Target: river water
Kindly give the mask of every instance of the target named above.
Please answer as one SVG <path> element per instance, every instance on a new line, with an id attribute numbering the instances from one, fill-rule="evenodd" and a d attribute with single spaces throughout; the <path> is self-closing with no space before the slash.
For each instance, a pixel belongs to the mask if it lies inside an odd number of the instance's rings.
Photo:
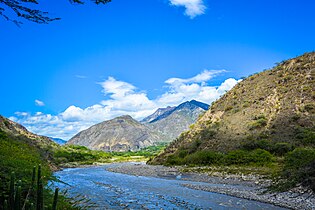
<path id="1" fill-rule="evenodd" d="M 92 200 L 90 201 L 96 205 L 90 209 L 248 209 L 252 210 L 259 209 L 284 209 L 273 205 L 234 197 L 221 194 L 208 192 L 186 188 L 181 184 L 196 184 L 211 185 L 207 183 L 194 182 L 175 179 L 168 179 L 128 175 L 111 172 L 106 170 L 110 165 L 84 168 L 76 168 L 66 169 L 54 173 L 59 179 L 68 184 L 56 183 L 54 184 L 63 190 L 68 190 L 69 196 L 79 196 Z"/>

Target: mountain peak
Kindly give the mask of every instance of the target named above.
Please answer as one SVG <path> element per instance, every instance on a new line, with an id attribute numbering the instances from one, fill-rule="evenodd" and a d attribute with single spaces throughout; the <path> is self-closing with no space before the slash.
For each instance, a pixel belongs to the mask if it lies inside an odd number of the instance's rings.
<path id="1" fill-rule="evenodd" d="M 175 107 L 170 107 L 159 109 L 153 114 L 141 121 L 154 130 L 158 131 L 160 133 L 164 136 L 164 141 L 171 141 L 175 139 L 180 133 L 188 129 L 190 125 L 196 121 L 200 114 L 207 110 L 208 110 L 209 105 L 199 102 L 195 100 L 190 100 L 192 101 L 187 101 Z"/>
<path id="2" fill-rule="evenodd" d="M 179 105 L 174 107 L 168 106 L 165 108 L 160 108 L 155 111 L 152 115 L 150 115 L 142 120 L 141 122 L 144 123 L 153 123 L 155 122 L 163 119 L 166 118 L 171 115 L 174 111 L 179 110 L 186 108 L 191 110 L 192 111 L 199 108 L 205 111 L 208 110 L 209 105 L 195 100 L 190 100 L 192 101 L 187 101 L 182 103 Z"/>
<path id="3" fill-rule="evenodd" d="M 73 144 L 85 146 L 91 149 L 97 150 L 122 152 L 123 151 L 135 151 L 145 147 L 153 145 L 160 140 L 160 136 L 154 132 L 144 125 L 140 123 L 134 119 L 129 115 L 123 115 L 107 121 L 102 122 L 98 124 L 94 125 L 87 129 L 78 133 L 66 143 L 68 144 Z"/>

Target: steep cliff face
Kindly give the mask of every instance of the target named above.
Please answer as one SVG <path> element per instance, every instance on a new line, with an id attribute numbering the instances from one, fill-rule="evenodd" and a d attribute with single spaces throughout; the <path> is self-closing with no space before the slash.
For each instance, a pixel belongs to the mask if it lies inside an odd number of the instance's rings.
<path id="1" fill-rule="evenodd" d="M 97 150 L 110 151 L 130 151 L 138 150 L 145 147 L 153 145 L 160 140 L 160 136 L 156 133 L 132 118 L 131 116 L 126 115 L 107 121 L 98 124 L 91 127 L 86 130 L 82 131 L 69 140 L 66 144 L 73 144 L 85 146 L 91 149 Z"/>
<path id="2" fill-rule="evenodd" d="M 224 95 L 211 106 L 210 110 L 205 113 L 195 124 L 189 131 L 182 133 L 164 152 L 152 162 L 161 163 L 170 155 L 175 153 L 180 148 L 194 148 L 194 150 L 209 150 L 225 152 L 240 148 L 245 143 L 258 139 L 267 139 L 275 143 L 280 142 L 285 142 L 297 145 L 306 145 L 315 146 L 315 139 L 313 138 L 315 134 L 315 52 L 282 62 L 274 68 L 251 76 L 245 79 Z"/>

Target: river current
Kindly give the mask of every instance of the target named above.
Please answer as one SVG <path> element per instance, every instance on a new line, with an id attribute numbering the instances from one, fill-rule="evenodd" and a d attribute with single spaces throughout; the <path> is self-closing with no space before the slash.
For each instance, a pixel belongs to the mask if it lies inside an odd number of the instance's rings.
<path id="1" fill-rule="evenodd" d="M 69 195 L 73 197 L 77 196 L 92 200 L 91 201 L 95 206 L 90 209 L 247 209 L 251 210 L 260 209 L 284 209 L 273 205 L 226 195 L 191 189 L 183 186 L 183 184 L 194 184 L 211 185 L 207 183 L 194 182 L 177 179 L 169 179 L 129 175 L 111 172 L 106 170 L 111 165 L 93 167 L 65 169 L 54 174 L 63 182 L 68 184 L 58 183 L 54 184 L 63 190 L 67 190 Z"/>

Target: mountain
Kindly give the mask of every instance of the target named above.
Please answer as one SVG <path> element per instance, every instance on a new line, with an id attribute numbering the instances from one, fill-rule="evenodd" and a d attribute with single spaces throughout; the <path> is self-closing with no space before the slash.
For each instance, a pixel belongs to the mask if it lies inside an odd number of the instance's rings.
<path id="1" fill-rule="evenodd" d="M 60 145 L 63 145 L 67 143 L 67 141 L 62 139 L 58 138 L 49 137 L 51 140 Z"/>
<path id="2" fill-rule="evenodd" d="M 91 127 L 86 130 L 82 131 L 69 140 L 66 144 L 82 145 L 94 150 L 113 151 L 134 151 L 163 142 L 168 142 L 174 139 L 183 131 L 188 129 L 190 124 L 196 121 L 199 115 L 207 109 L 208 105 L 194 100 L 183 103 L 176 107 L 159 108 L 151 115 L 145 118 L 140 122 L 127 115 L 123 116 L 107 121 L 98 124 Z"/>
<path id="3" fill-rule="evenodd" d="M 296 146 L 315 146 L 315 51 L 283 62 L 272 69 L 250 76 L 239 83 L 214 103 L 210 108 L 195 124 L 189 131 L 183 133 L 159 156 L 152 161 L 152 163 L 163 163 L 170 155 L 179 153 L 183 149 L 191 153 L 202 150 L 209 150 L 213 151 L 226 152 L 241 148 L 244 144 L 248 144 L 258 140 L 269 140 L 272 144 L 283 143 L 287 143 Z"/>
<path id="4" fill-rule="evenodd" d="M 72 144 L 85 146 L 91 149 L 97 150 L 110 151 L 133 151 L 138 150 L 145 147 L 153 145 L 160 140 L 160 136 L 156 133 L 146 126 L 138 122 L 128 115 L 115 118 L 114 119 L 97 124 L 79 133 L 69 140 L 66 144 Z"/>
<path id="5" fill-rule="evenodd" d="M 208 110 L 209 105 L 195 100 L 191 100 L 193 101 L 188 101 L 181 104 L 176 107 L 168 107 L 163 109 L 159 109 L 153 114 L 143 120 L 142 122 L 153 130 L 160 133 L 163 137 L 163 142 L 169 142 L 175 139 L 178 135 L 184 131 L 189 129 L 189 126 L 195 122 L 202 113 Z"/>
<path id="6" fill-rule="evenodd" d="M 173 112 L 176 107 L 171 107 L 169 106 L 165 108 L 160 108 L 156 110 L 153 114 L 148 116 L 149 117 L 146 117 L 142 120 L 139 122 L 144 123 L 151 123 L 160 119 L 164 118 L 168 116 Z"/>

